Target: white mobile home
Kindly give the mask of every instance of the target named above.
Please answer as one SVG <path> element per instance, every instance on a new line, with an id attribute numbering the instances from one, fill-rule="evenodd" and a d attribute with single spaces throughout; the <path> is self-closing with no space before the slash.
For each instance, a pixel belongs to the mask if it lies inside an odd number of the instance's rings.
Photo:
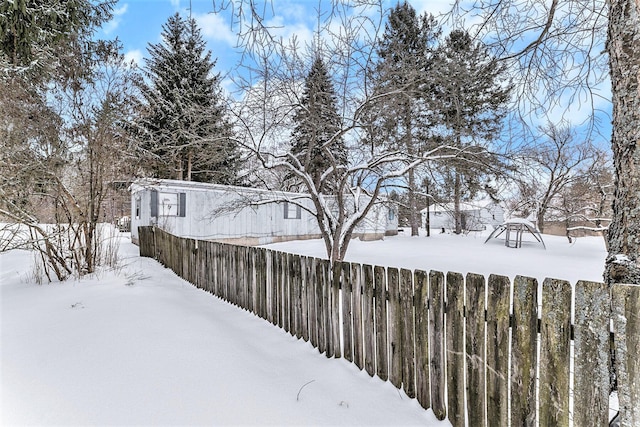
<path id="1" fill-rule="evenodd" d="M 489 200 L 479 200 L 481 201 L 464 202 L 460 204 L 462 228 L 468 231 L 480 231 L 488 229 L 493 229 L 504 222 L 504 210 L 499 204 Z M 429 215 L 429 224 L 431 229 L 441 229 L 450 230 L 455 228 L 454 207 L 454 203 L 432 204 L 430 207 L 421 210 L 422 224 L 426 224 L 427 214 Z"/>
<path id="2" fill-rule="evenodd" d="M 291 240 L 317 238 L 321 237 L 317 221 L 307 209 L 313 212 L 314 208 L 308 195 L 297 193 L 274 192 L 265 190 L 185 181 L 150 179 L 137 180 L 131 187 L 131 236 L 134 243 L 138 241 L 137 226 L 156 225 L 177 236 L 250 245 L 256 245 Z M 397 217 L 394 206 L 382 203 L 375 206 L 356 229 L 354 236 L 365 240 L 380 239 L 385 235 L 397 233 Z"/>

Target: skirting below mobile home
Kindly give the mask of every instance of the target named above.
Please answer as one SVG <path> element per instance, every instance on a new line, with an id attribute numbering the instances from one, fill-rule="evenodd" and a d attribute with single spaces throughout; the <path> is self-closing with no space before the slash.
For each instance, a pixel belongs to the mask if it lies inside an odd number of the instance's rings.
<path id="1" fill-rule="evenodd" d="M 253 246 L 284 241 L 320 238 L 321 234 L 315 217 L 305 209 L 314 210 L 312 202 L 307 194 L 276 192 L 249 188 L 171 180 L 143 179 L 131 184 L 131 238 L 134 243 L 138 244 L 138 226 L 155 225 L 177 236 Z M 375 240 L 397 232 L 398 224 L 394 206 L 382 203 L 373 207 L 365 219 L 356 229 L 354 236 L 364 240 Z"/>

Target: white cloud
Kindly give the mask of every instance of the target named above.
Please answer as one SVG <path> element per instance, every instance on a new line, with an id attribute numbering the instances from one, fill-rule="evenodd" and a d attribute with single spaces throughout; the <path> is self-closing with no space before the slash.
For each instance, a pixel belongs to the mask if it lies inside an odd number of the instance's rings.
<path id="1" fill-rule="evenodd" d="M 124 3 L 121 7 L 113 10 L 113 18 L 103 26 L 103 30 L 106 35 L 111 33 L 116 30 L 121 22 L 123 15 L 127 12 L 128 8 L 128 4 Z"/>
<path id="2" fill-rule="evenodd" d="M 274 36 L 281 37 L 286 42 L 291 42 L 295 37 L 299 46 L 311 45 L 314 37 L 314 33 L 312 29 L 303 22 L 286 21 L 283 16 L 277 16 L 266 22 L 266 26 L 272 28 L 271 32 Z"/>
<path id="3" fill-rule="evenodd" d="M 137 50 L 131 50 L 127 52 L 124 54 L 125 62 L 130 63 L 128 62 L 133 62 L 138 66 L 142 66 L 143 64 L 143 53 L 139 50 L 135 49 Z"/>
<path id="4" fill-rule="evenodd" d="M 209 40 L 226 42 L 230 46 L 235 46 L 237 42 L 237 36 L 233 31 L 229 22 L 226 22 L 223 16 L 213 13 L 208 13 L 204 14 L 194 14 L 193 16 L 202 32 L 202 35 Z"/>

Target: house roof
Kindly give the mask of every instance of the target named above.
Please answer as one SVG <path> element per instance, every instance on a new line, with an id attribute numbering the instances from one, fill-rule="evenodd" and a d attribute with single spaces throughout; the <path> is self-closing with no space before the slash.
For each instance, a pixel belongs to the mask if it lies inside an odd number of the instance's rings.
<path id="1" fill-rule="evenodd" d="M 151 188 L 162 191 L 163 189 L 173 191 L 179 190 L 188 191 L 215 191 L 221 193 L 231 193 L 259 199 L 277 197 L 283 200 L 307 199 L 311 196 L 307 193 L 299 193 L 265 189 L 218 184 L 189 181 L 165 179 L 149 178 L 141 178 L 134 181 L 129 187 L 129 190 L 132 194 L 145 189 Z M 386 195 L 378 195 L 378 200 L 385 202 L 390 201 Z"/>

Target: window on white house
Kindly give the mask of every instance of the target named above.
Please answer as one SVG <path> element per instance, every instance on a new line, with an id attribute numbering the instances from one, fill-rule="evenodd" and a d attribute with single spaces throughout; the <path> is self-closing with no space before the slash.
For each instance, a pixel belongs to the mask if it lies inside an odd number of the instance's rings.
<path id="1" fill-rule="evenodd" d="M 395 213 L 394 209 L 389 209 L 388 214 L 388 220 L 393 221 L 395 217 Z"/>
<path id="2" fill-rule="evenodd" d="M 177 216 L 178 212 L 178 193 L 165 193 L 161 192 L 158 194 L 159 216 Z"/>
<path id="3" fill-rule="evenodd" d="M 284 219 L 301 219 L 301 207 L 297 205 L 286 202 L 284 204 Z"/>
<path id="4" fill-rule="evenodd" d="M 141 199 L 138 195 L 135 200 L 135 217 L 136 219 L 140 219 L 141 211 Z"/>
<path id="5" fill-rule="evenodd" d="M 158 216 L 173 216 L 186 217 L 186 193 L 176 193 L 158 192 Z"/>

